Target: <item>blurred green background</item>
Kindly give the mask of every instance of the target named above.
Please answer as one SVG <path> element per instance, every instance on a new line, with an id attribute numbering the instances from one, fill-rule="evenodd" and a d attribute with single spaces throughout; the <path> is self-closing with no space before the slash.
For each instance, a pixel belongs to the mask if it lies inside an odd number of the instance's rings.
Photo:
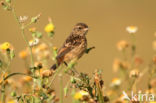
<path id="1" fill-rule="evenodd" d="M 112 65 L 114 58 L 121 55 L 116 48 L 116 43 L 120 40 L 124 39 L 130 41 L 130 34 L 127 33 L 125 29 L 126 27 L 131 25 L 138 26 L 139 30 L 136 34 L 137 42 L 137 52 L 139 56 L 143 57 L 145 64 L 148 64 L 154 53 L 152 49 L 152 42 L 154 39 L 154 34 L 156 30 L 156 0 L 13 0 L 14 5 L 16 12 L 18 16 L 27 16 L 30 18 L 37 15 L 37 14 L 42 13 L 42 15 L 38 23 L 30 27 L 36 26 L 39 31 L 43 31 L 45 36 L 44 27 L 48 23 L 47 18 L 51 17 L 55 26 L 56 26 L 55 35 L 53 42 L 54 46 L 60 47 L 66 38 L 70 33 L 74 25 L 79 22 L 83 22 L 89 24 L 89 31 L 87 37 L 89 46 L 95 46 L 97 49 L 92 50 L 89 55 L 85 55 L 79 61 L 77 68 L 80 71 L 91 73 L 96 69 L 103 69 L 103 75 L 106 86 L 108 83 L 115 75 L 112 71 Z M 7 41 L 11 43 L 15 48 L 16 54 L 26 46 L 24 41 L 20 34 L 20 31 L 18 25 L 10 12 L 7 12 L 0 8 L 0 43 Z M 12 71 L 23 71 L 23 66 L 24 62 L 17 57 L 13 62 L 11 67 Z M 30 33 L 27 31 L 27 37 L 31 37 Z"/>

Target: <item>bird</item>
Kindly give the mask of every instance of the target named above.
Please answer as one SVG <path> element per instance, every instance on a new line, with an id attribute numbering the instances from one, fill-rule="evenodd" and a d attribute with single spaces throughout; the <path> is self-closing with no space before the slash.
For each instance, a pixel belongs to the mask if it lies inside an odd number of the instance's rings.
<path id="1" fill-rule="evenodd" d="M 88 25 L 84 23 L 77 23 L 73 28 L 71 33 L 67 38 L 60 49 L 58 49 L 56 60 L 57 63 L 52 65 L 51 68 L 51 70 L 56 70 L 58 66 L 59 67 L 61 64 L 65 63 L 63 64 L 68 65 L 67 63 L 74 59 L 74 60 L 76 59 L 77 60 L 82 57 L 82 55 L 86 52 L 87 48 L 87 40 L 86 35 L 88 31 Z"/>

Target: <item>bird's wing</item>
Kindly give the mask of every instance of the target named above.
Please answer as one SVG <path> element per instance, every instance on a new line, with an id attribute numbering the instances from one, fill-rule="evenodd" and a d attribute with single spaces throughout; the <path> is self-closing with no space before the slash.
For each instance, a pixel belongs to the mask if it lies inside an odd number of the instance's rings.
<path id="1" fill-rule="evenodd" d="M 66 39 L 66 40 L 62 47 L 59 49 L 57 59 L 63 59 L 63 58 L 65 55 L 66 54 L 70 52 L 71 50 L 77 46 L 79 46 L 81 44 L 81 40 L 80 37 L 77 36 L 75 37 L 71 35 Z"/>

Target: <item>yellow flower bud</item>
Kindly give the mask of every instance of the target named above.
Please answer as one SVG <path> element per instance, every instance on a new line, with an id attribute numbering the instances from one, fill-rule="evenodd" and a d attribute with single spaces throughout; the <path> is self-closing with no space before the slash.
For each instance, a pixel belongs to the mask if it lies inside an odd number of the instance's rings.
<path id="1" fill-rule="evenodd" d="M 45 28 L 45 32 L 49 33 L 54 31 L 54 27 L 55 28 L 53 24 L 51 23 L 50 23 L 46 25 Z"/>
<path id="2" fill-rule="evenodd" d="M 11 46 L 9 42 L 4 42 L 6 43 L 3 43 L 0 47 L 2 50 L 6 50 L 10 48 Z"/>
<path id="3" fill-rule="evenodd" d="M 86 99 L 87 96 L 88 98 L 89 94 L 89 93 L 85 91 L 82 90 L 78 92 L 74 95 L 74 98 L 77 100 L 81 100 Z"/>
<path id="4" fill-rule="evenodd" d="M 29 31 L 32 32 L 36 32 L 36 28 L 34 26 L 33 28 L 29 28 Z"/>
<path id="5" fill-rule="evenodd" d="M 8 103 L 17 103 L 13 100 L 9 100 Z"/>
<path id="6" fill-rule="evenodd" d="M 53 51 L 54 49 L 56 52 L 57 48 L 58 47 L 53 47 Z"/>

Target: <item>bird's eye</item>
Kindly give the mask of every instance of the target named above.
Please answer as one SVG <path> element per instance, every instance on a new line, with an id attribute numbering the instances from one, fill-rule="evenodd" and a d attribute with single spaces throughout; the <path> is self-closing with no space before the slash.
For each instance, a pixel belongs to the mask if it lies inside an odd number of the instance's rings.
<path id="1" fill-rule="evenodd" d="M 82 27 L 78 27 L 78 29 L 82 29 Z"/>

